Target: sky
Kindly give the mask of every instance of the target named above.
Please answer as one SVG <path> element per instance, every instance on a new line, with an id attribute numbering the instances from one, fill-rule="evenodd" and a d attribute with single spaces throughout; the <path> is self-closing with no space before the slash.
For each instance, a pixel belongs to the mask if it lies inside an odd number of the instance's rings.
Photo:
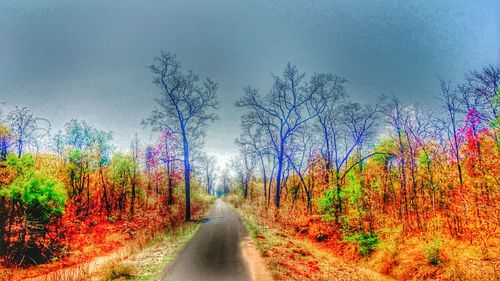
<path id="1" fill-rule="evenodd" d="M 115 146 L 127 148 L 135 132 L 139 134 L 144 143 L 153 142 L 155 137 L 150 130 L 142 128 L 140 122 L 154 107 L 153 98 L 159 94 L 151 82 L 152 76 L 147 67 L 162 50 L 177 54 L 185 70 L 192 69 L 202 77 L 209 77 L 219 83 L 220 119 L 208 127 L 206 151 L 218 158 L 221 165 L 238 152 L 233 140 L 239 135 L 240 110 L 234 107 L 234 102 L 242 95 L 242 86 L 251 85 L 266 93 L 272 83 L 271 74 L 281 72 L 288 61 L 307 73 L 330 72 L 348 79 L 347 92 L 355 102 L 369 102 L 380 94 L 395 95 L 406 101 L 432 105 L 439 90 L 438 78 L 442 77 L 458 83 L 467 71 L 500 63 L 500 1 L 415 0 L 395 1 L 368 0 L 364 1 L 341 0 L 321 1 L 277 0 L 273 1 L 259 0 L 244 1 L 226 0 L 132 1 L 128 0 L 96 1 L 0 0 L 0 99 L 11 108 L 16 105 L 29 107 L 36 115 L 50 120 L 55 132 L 71 119 L 85 120 L 99 129 L 113 131 Z"/>

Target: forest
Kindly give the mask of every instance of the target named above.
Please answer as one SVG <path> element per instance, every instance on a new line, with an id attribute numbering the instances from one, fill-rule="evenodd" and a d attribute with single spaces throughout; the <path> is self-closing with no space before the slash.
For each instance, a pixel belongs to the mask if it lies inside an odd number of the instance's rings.
<path id="1" fill-rule="evenodd" d="M 274 225 L 331 248 L 334 253 L 349 260 L 354 260 L 400 280 L 436 278 L 462 280 L 491 280 L 499 278 L 498 269 L 500 222 L 500 149 L 499 135 L 500 81 L 500 67 L 490 65 L 478 70 L 467 72 L 459 83 L 440 79 L 440 92 L 434 93 L 435 100 L 424 104 L 409 103 L 395 95 L 387 97 L 381 96 L 369 104 L 361 104 L 349 98 L 348 79 L 329 73 L 321 73 L 308 76 L 292 64 L 287 64 L 281 75 L 273 74 L 270 88 L 262 93 L 250 86 L 244 88 L 242 97 L 235 104 L 245 112 L 241 118 L 241 135 L 236 141 L 240 149 L 240 155 L 232 161 L 232 166 L 237 176 L 231 186 L 243 199 L 232 198 L 234 204 L 259 217 L 261 225 Z M 464 262 L 467 251 L 473 251 L 482 263 L 483 270 Z M 296 279 L 297 269 L 292 269 L 280 273 L 283 279 Z M 283 259 L 276 263 L 286 268 L 287 260 Z M 414 249 L 411 259 L 404 255 Z M 303 274 L 307 277 L 308 267 Z"/>
<path id="2" fill-rule="evenodd" d="M 42 117 L 34 116 L 29 108 L 17 106 L 9 112 L 0 111 L 0 261 L 0 279 L 11 279 L 32 277 L 61 268 L 70 267 L 117 250 L 132 242 L 145 245 L 158 233 L 179 228 L 183 223 L 204 215 L 208 205 L 212 200 L 215 161 L 198 148 L 193 148 L 195 156 L 189 155 L 188 144 L 200 144 L 204 135 L 204 124 L 217 117 L 207 109 L 216 106 L 215 94 L 216 84 L 208 85 L 205 93 L 199 91 L 196 77 L 180 76 L 173 78 L 182 83 L 191 83 L 194 87 L 179 93 L 175 107 L 182 110 L 169 117 L 184 116 L 176 123 L 170 120 L 168 126 L 163 125 L 170 111 L 154 111 L 142 121 L 142 126 L 155 129 L 157 137 L 155 143 L 142 144 L 137 134 L 131 137 L 130 147 L 123 149 L 117 148 L 112 143 L 114 133 L 100 130 L 83 120 L 70 119 L 61 130 L 52 133 L 50 121 Z M 164 58 L 176 65 L 175 56 L 163 54 L 155 60 L 161 64 Z M 156 75 L 153 82 L 160 86 L 158 70 L 152 64 L 151 71 Z M 182 192 L 180 185 L 186 185 L 186 191 Z M 46 267 L 38 266 L 44 264 L 53 265 Z"/>
<path id="3" fill-rule="evenodd" d="M 241 112 L 241 134 L 235 141 L 240 151 L 224 169 L 202 148 L 208 125 L 218 119 L 217 83 L 210 79 L 202 79 L 192 71 L 184 71 L 175 55 L 163 51 L 149 68 L 153 78 L 153 84 L 160 93 L 154 101 L 156 108 L 139 123 L 157 136 L 153 143 L 143 143 L 138 135 L 132 136 L 129 148 L 118 148 L 112 144 L 113 132 L 100 130 L 83 120 L 70 119 L 57 133 L 52 130 L 50 120 L 37 116 L 27 107 L 16 106 L 8 112 L 4 103 L 0 109 L 0 261 L 7 278 L 14 278 L 15 270 L 28 269 L 16 277 L 24 278 L 72 266 L 117 249 L 132 241 L 146 244 L 155 234 L 203 217 L 215 195 L 223 198 L 239 211 L 246 221 L 251 219 L 268 228 L 278 228 L 298 239 L 307 240 L 329 250 L 330 254 L 368 266 L 374 271 L 400 280 L 430 278 L 475 279 L 477 274 L 498 278 L 498 260 L 500 247 L 500 118 L 500 65 L 467 72 L 459 83 L 440 79 L 440 92 L 434 94 L 436 106 L 409 103 L 396 95 L 375 97 L 372 103 L 359 103 L 349 97 L 349 81 L 332 73 L 305 74 L 289 62 L 281 74 L 272 74 L 270 88 L 262 92 L 251 86 L 245 86 L 234 104 Z M 301 272 L 290 267 L 273 274 L 277 280 L 302 279 L 317 280 L 309 273 L 320 270 L 314 264 Z M 471 274 L 463 260 L 454 261 L 455 255 L 451 248 L 458 252 L 469 248 L 481 262 L 481 270 Z M 404 265 L 404 256 L 414 249 L 419 251 L 411 265 Z M 266 236 L 256 229 L 250 231 L 259 239 Z M 271 258 L 284 258 L 282 253 L 275 251 Z M 278 261 L 273 267 L 286 267 L 284 260 Z M 431 271 L 421 276 L 421 268 Z"/>

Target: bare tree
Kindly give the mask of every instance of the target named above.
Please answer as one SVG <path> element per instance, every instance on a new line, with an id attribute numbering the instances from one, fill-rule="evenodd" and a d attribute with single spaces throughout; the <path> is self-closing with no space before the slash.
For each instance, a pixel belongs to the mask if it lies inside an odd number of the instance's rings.
<path id="1" fill-rule="evenodd" d="M 155 99 L 157 106 L 147 118 L 143 122 L 144 125 L 150 125 L 155 131 L 162 131 L 167 128 L 173 133 L 178 135 L 182 141 L 183 151 L 184 173 L 186 208 L 186 221 L 190 221 L 190 177 L 191 173 L 190 144 L 199 141 L 204 138 L 207 123 L 215 120 L 219 117 L 211 111 L 218 108 L 218 102 L 216 98 L 217 84 L 208 78 L 201 83 L 199 76 L 192 71 L 182 72 L 180 63 L 176 58 L 176 56 L 162 51 L 160 56 L 155 58 L 155 63 L 149 67 L 153 75 L 153 83 L 160 91 L 160 97 Z"/>
<path id="2" fill-rule="evenodd" d="M 260 168 L 262 174 L 263 190 L 263 196 L 267 201 L 268 187 L 268 174 L 269 166 L 266 160 L 270 157 L 270 142 L 266 140 L 265 136 L 262 132 L 262 128 L 248 122 L 242 122 L 241 126 L 242 132 L 239 138 L 235 139 L 235 143 L 241 147 L 246 147 L 247 153 L 253 153 L 258 160 Z M 246 119 L 242 121 L 250 121 Z"/>
<path id="3" fill-rule="evenodd" d="M 217 174 L 216 176 L 217 170 L 217 162 L 215 157 L 213 156 L 209 156 L 205 154 L 201 156 L 199 160 L 200 164 L 200 169 L 202 170 L 203 178 L 205 182 L 206 186 L 206 190 L 208 194 L 212 194 L 214 191 L 214 184 Z"/>
<path id="4" fill-rule="evenodd" d="M 255 169 L 258 160 L 255 154 L 250 150 L 253 149 L 249 146 L 240 147 L 240 155 L 235 158 L 231 160 L 231 165 L 235 171 L 242 188 L 242 192 L 245 200 L 248 196 L 250 182 L 254 174 Z"/>
<path id="5" fill-rule="evenodd" d="M 167 189 L 168 195 L 167 204 L 170 205 L 174 204 L 173 197 L 173 187 L 174 183 L 173 181 L 175 170 L 180 168 L 179 165 L 183 161 L 179 155 L 183 153 L 181 148 L 181 144 L 177 135 L 172 134 L 168 129 L 165 129 L 159 137 L 156 145 L 153 150 L 153 154 L 159 163 L 163 164 L 167 174 Z"/>
<path id="6" fill-rule="evenodd" d="M 8 151 L 8 150 L 13 144 L 12 140 L 11 131 L 9 127 L 3 118 L 4 111 L 3 106 L 5 103 L 0 101 L 0 161 L 6 160 L 5 159 L 7 155 Z"/>
<path id="7" fill-rule="evenodd" d="M 452 148 L 452 152 L 455 160 L 457 164 L 457 168 L 459 179 L 460 186 L 464 185 L 463 184 L 463 176 L 461 159 L 460 154 L 461 141 L 458 135 L 458 129 L 460 117 L 460 98 L 456 89 L 451 89 L 451 83 L 445 81 L 441 79 L 440 82 L 441 90 L 441 94 L 440 98 L 446 108 L 448 120 L 449 121 L 444 123 L 450 126 L 446 126 L 448 139 L 449 143 Z"/>
<path id="8" fill-rule="evenodd" d="M 341 195 L 342 186 L 348 173 L 355 167 L 362 164 L 364 160 L 378 153 L 378 152 L 371 153 L 367 155 L 362 155 L 363 145 L 372 135 L 376 127 L 377 121 L 382 108 L 382 99 L 374 105 L 369 105 L 363 106 L 357 103 L 349 102 L 340 100 L 344 97 L 343 89 L 339 89 L 326 104 L 326 106 L 322 111 L 318 111 L 317 125 L 321 130 L 323 136 L 322 150 L 322 154 L 325 159 L 325 166 L 328 178 L 327 183 L 332 180 L 336 190 L 336 197 L 335 216 L 337 221 L 343 210 Z"/>
<path id="9" fill-rule="evenodd" d="M 12 131 L 12 135 L 17 152 L 18 156 L 21 156 L 27 146 L 37 147 L 38 143 L 43 137 L 48 135 L 50 131 L 50 122 L 43 118 L 33 116 L 32 111 L 25 107 L 20 108 L 16 106 L 14 110 L 9 113 L 7 118 Z"/>
<path id="10" fill-rule="evenodd" d="M 130 215 L 130 219 L 132 219 L 134 215 L 136 195 L 136 187 L 138 183 L 138 179 L 140 170 L 139 168 L 140 148 L 140 142 L 137 133 L 136 133 L 130 145 L 131 154 L 131 158 L 132 164 L 129 170 L 129 175 L 131 187 L 131 196 Z"/>
<path id="11" fill-rule="evenodd" d="M 224 195 L 225 195 L 229 194 L 230 190 L 230 178 L 228 169 L 227 168 L 223 170 L 221 178 L 222 182 L 222 191 Z"/>
<path id="12" fill-rule="evenodd" d="M 290 165 L 298 177 L 303 188 L 306 199 L 307 210 L 312 211 L 312 193 L 315 183 L 314 178 L 310 176 L 306 180 L 306 176 L 310 170 L 317 162 L 320 148 L 318 139 L 312 130 L 312 126 L 304 126 L 293 137 L 292 144 L 286 154 L 286 155 Z"/>
<path id="13" fill-rule="evenodd" d="M 253 124 L 261 128 L 271 144 L 271 153 L 277 160 L 277 164 L 275 194 L 275 205 L 278 209 L 280 205 L 280 192 L 283 184 L 285 157 L 285 152 L 290 144 L 291 136 L 304 124 L 318 115 L 313 108 L 316 103 L 321 102 L 321 93 L 324 85 L 317 83 L 318 79 L 315 78 L 319 75 L 314 75 L 309 83 L 304 82 L 305 74 L 299 72 L 296 67 L 288 63 L 285 68 L 281 77 L 276 75 L 272 76 L 274 81 L 273 85 L 267 95 L 263 96 L 259 94 L 257 89 L 248 86 L 243 89 L 243 97 L 236 102 L 236 106 L 245 108 L 250 110 L 242 116 L 242 123 Z"/>
<path id="14" fill-rule="evenodd" d="M 500 66 L 493 66 L 491 65 L 484 68 L 480 71 L 472 71 L 465 75 L 465 81 L 462 85 L 458 85 L 460 90 L 463 95 L 463 100 L 467 105 L 467 103 L 480 113 L 482 120 L 486 122 L 490 122 L 498 118 L 498 110 L 497 91 L 500 87 Z M 473 102 L 469 102 L 473 99 Z"/>

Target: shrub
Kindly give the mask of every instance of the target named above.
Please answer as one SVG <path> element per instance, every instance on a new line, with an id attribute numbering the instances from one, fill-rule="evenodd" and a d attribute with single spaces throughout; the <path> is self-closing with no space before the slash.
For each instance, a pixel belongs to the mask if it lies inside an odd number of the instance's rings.
<path id="1" fill-rule="evenodd" d="M 6 261 L 12 262 L 23 265 L 43 263 L 49 261 L 54 258 L 63 245 L 56 234 L 48 235 L 50 227 L 59 220 L 63 213 L 67 197 L 64 185 L 56 179 L 39 171 L 34 170 L 34 164 L 33 157 L 28 154 L 18 157 L 12 154 L 7 157 L 7 165 L 16 177 L 9 185 L 0 186 L 0 197 L 5 207 L 12 211 L 12 218 L 5 224 L 1 224 L 2 232 L 6 234 L 7 239 L 3 240 L 1 253 L 6 256 Z"/>
<path id="2" fill-rule="evenodd" d="M 371 231 L 367 233 L 363 232 L 356 233 L 352 235 L 347 235 L 344 237 L 344 241 L 350 242 L 354 243 L 358 245 L 359 253 L 360 255 L 365 256 L 369 255 L 375 248 L 379 241 L 378 235 Z"/>
<path id="3" fill-rule="evenodd" d="M 423 251 L 425 257 L 427 261 L 430 265 L 439 265 L 443 262 L 440 255 L 441 242 L 439 240 L 435 240 L 431 242 L 426 246 L 425 246 Z"/>
<path id="4" fill-rule="evenodd" d="M 103 269 L 103 274 L 104 280 L 108 281 L 117 280 L 117 279 L 122 280 L 127 280 L 132 278 L 135 276 L 135 272 L 134 268 L 130 265 L 119 261 L 115 261 L 108 263 Z"/>

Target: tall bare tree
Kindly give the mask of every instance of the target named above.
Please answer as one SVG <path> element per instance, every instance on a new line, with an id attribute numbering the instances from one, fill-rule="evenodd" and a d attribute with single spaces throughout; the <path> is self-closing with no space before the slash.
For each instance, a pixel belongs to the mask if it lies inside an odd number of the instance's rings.
<path id="1" fill-rule="evenodd" d="M 460 106 L 461 108 L 460 99 L 457 90 L 451 87 L 451 83 L 443 80 L 440 81 L 441 91 L 440 99 L 442 102 L 447 112 L 448 122 L 442 122 L 448 125 L 446 127 L 448 140 L 452 149 L 453 157 L 457 164 L 456 166 L 457 168 L 460 187 L 463 185 L 463 174 L 460 153 L 461 142 L 458 133 L 459 122 L 462 115 L 460 112 Z"/>
<path id="2" fill-rule="evenodd" d="M 243 97 L 236 102 L 236 106 L 248 109 L 248 112 L 242 116 L 242 122 L 248 124 L 254 124 L 262 129 L 271 144 L 271 152 L 277 160 L 275 195 L 274 201 L 277 208 L 280 206 L 280 192 L 283 184 L 285 160 L 286 160 L 285 152 L 290 143 L 291 136 L 303 125 L 318 115 L 313 109 L 315 104 L 323 102 L 321 94 L 326 86 L 318 81 L 321 81 L 316 73 L 312 78 L 309 83 L 304 82 L 305 73 L 300 73 L 296 67 L 288 63 L 283 72 L 282 76 L 272 75 L 274 82 L 267 95 L 263 96 L 259 94 L 257 89 L 248 86 L 243 89 Z"/>
<path id="3" fill-rule="evenodd" d="M 153 75 L 153 83 L 160 91 L 159 96 L 155 101 L 157 106 L 146 119 L 143 120 L 143 124 L 151 126 L 156 131 L 162 131 L 167 128 L 173 133 L 178 135 L 182 141 L 183 151 L 184 173 L 186 208 L 186 221 L 190 221 L 190 178 L 191 172 L 190 145 L 194 142 L 200 141 L 204 138 L 207 123 L 218 119 L 218 116 L 212 111 L 218 109 L 218 102 L 216 97 L 217 87 L 217 83 L 207 78 L 203 81 L 192 71 L 182 72 L 180 63 L 175 55 L 162 51 L 160 56 L 156 57 L 153 64 L 149 68 Z"/>

